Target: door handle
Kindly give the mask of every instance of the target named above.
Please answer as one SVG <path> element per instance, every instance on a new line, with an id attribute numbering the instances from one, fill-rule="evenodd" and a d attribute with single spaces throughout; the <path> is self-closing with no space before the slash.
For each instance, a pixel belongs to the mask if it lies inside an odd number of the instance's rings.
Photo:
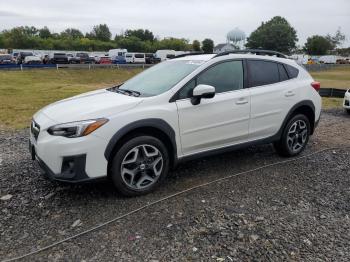
<path id="1" fill-rule="evenodd" d="M 243 98 L 239 98 L 236 102 L 237 105 L 240 105 L 248 103 L 248 100 L 246 98 L 242 97 Z"/>
<path id="2" fill-rule="evenodd" d="M 294 91 L 287 91 L 285 94 L 286 97 L 290 97 L 295 95 Z"/>

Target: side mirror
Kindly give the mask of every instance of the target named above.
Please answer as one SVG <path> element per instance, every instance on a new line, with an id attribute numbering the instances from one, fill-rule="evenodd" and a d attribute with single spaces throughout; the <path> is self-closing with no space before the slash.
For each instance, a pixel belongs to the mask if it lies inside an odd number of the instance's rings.
<path id="1" fill-rule="evenodd" d="M 198 105 L 200 102 L 202 98 L 207 99 L 213 98 L 215 95 L 215 87 L 209 85 L 205 85 L 202 84 L 198 85 L 193 89 L 193 96 L 191 99 L 191 103 L 194 105 Z"/>

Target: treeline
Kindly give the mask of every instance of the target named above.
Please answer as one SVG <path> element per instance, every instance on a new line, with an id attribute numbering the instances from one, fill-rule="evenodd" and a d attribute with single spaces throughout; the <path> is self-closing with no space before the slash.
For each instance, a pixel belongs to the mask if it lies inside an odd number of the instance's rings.
<path id="1" fill-rule="evenodd" d="M 201 42 L 194 40 L 191 44 L 188 39 L 180 38 L 168 38 L 160 39 L 154 35 L 151 31 L 146 29 L 128 30 L 120 34 L 115 35 L 113 39 L 111 32 L 106 24 L 101 24 L 93 27 L 90 32 L 83 34 L 79 29 L 69 28 L 59 33 L 52 33 L 48 27 L 38 28 L 31 26 L 17 27 L 0 32 L 0 48 L 9 49 L 26 49 L 69 50 L 96 51 L 105 51 L 115 48 L 125 48 L 131 52 L 154 52 L 161 49 L 170 49 L 180 51 L 202 51 L 206 53 L 213 53 L 214 41 L 210 39 L 205 39 Z M 297 46 L 298 39 L 297 32 L 284 17 L 277 16 L 263 23 L 247 37 L 246 48 L 253 48 L 266 49 L 278 51 L 288 54 L 304 52 L 311 55 L 337 54 L 346 56 L 350 55 L 349 48 L 341 48 L 346 39 L 345 35 L 338 29 L 333 36 L 329 34 L 324 36 L 316 35 L 310 36 L 307 40 L 304 46 Z M 233 48 L 239 48 L 234 45 Z"/>
<path id="2" fill-rule="evenodd" d="M 154 36 L 152 32 L 146 29 L 129 30 L 117 35 L 112 40 L 112 34 L 106 24 L 101 24 L 93 27 L 92 31 L 85 34 L 78 29 L 73 28 L 69 28 L 59 33 L 52 33 L 48 27 L 41 28 L 37 28 L 33 26 L 26 26 L 16 27 L 9 30 L 3 30 L 0 34 L 0 48 L 5 49 L 33 49 L 56 50 L 71 50 L 94 51 L 104 51 L 116 48 L 125 48 L 132 52 L 154 52 L 160 49 L 167 49 L 188 51 L 191 50 L 199 51 L 203 49 L 207 52 L 212 52 L 214 44 L 212 40 L 206 38 L 201 44 L 197 39 L 191 43 L 187 39 L 181 38 L 168 38 L 160 39 Z"/>

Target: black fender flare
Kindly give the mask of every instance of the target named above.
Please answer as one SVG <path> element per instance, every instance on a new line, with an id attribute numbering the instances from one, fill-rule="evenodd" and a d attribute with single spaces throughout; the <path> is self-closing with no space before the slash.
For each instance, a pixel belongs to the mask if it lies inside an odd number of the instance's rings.
<path id="1" fill-rule="evenodd" d="M 155 118 L 151 118 L 147 119 L 144 119 L 133 122 L 128 124 L 116 132 L 112 137 L 107 145 L 106 150 L 105 148 L 104 156 L 108 162 L 110 158 L 112 153 L 115 146 L 121 138 L 130 132 L 136 129 L 141 128 L 149 128 L 149 127 L 158 129 L 167 135 L 167 136 L 171 142 L 173 150 L 174 150 L 173 154 L 175 159 L 173 160 L 176 160 L 177 156 L 177 150 L 175 132 L 173 128 L 165 121 L 163 119 Z"/>
<path id="2" fill-rule="evenodd" d="M 294 105 L 289 111 L 286 116 L 279 130 L 274 137 L 276 141 L 281 139 L 282 134 L 284 129 L 287 123 L 287 122 L 295 111 L 300 107 L 303 106 L 307 106 L 311 108 L 313 112 L 313 113 L 315 117 L 315 107 L 312 101 L 310 100 L 303 100 Z M 314 127 L 315 123 L 309 123 L 313 125 Z M 313 132 L 313 130 L 311 130 L 311 135 Z"/>

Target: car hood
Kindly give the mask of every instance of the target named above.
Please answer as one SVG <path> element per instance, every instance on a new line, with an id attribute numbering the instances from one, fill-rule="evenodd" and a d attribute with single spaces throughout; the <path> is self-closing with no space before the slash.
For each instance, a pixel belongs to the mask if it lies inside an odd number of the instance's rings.
<path id="1" fill-rule="evenodd" d="M 42 113 L 56 123 L 64 123 L 91 119 L 111 116 L 130 109 L 142 102 L 142 98 L 139 98 L 116 93 L 104 89 L 86 93 L 56 102 L 45 107 L 39 111 L 34 115 L 34 119 L 39 118 Z"/>

